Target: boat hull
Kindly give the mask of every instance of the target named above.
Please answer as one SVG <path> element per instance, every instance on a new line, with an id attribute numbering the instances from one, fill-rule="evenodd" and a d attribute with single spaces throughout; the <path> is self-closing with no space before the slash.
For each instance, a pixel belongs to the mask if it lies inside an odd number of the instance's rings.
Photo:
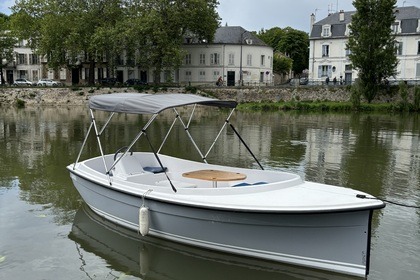
<path id="1" fill-rule="evenodd" d="M 149 235 L 200 247 L 270 260 L 327 270 L 363 277 L 368 273 L 369 267 L 370 241 L 370 227 L 373 209 L 346 211 L 313 212 L 301 213 L 273 212 L 230 211 L 216 208 L 208 208 L 169 202 L 163 200 L 146 198 L 128 193 L 122 192 L 100 184 L 72 173 L 73 183 L 84 200 L 94 212 L 111 221 L 135 231 L 139 230 L 139 209 L 144 204 L 149 210 Z"/>

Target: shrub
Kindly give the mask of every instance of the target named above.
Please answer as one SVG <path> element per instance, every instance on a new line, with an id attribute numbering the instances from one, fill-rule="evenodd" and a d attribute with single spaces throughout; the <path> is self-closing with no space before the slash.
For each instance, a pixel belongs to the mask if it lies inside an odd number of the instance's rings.
<path id="1" fill-rule="evenodd" d="M 18 108 L 24 108 L 25 106 L 26 101 L 25 103 L 25 101 L 18 98 L 18 99 L 15 100 L 15 106 Z"/>
<path id="2" fill-rule="evenodd" d="M 420 111 L 420 87 L 416 86 L 414 89 L 414 98 L 413 109 L 416 111 Z"/>

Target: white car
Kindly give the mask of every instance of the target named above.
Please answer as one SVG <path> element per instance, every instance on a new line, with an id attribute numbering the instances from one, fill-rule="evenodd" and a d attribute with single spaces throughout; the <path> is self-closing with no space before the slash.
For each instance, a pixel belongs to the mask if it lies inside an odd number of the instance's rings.
<path id="1" fill-rule="evenodd" d="M 39 86 L 58 86 L 62 83 L 49 79 L 40 79 L 37 84 Z"/>
<path id="2" fill-rule="evenodd" d="M 26 79 L 20 78 L 21 79 L 16 79 L 13 84 L 15 86 L 32 86 L 33 84 L 34 83 Z"/>

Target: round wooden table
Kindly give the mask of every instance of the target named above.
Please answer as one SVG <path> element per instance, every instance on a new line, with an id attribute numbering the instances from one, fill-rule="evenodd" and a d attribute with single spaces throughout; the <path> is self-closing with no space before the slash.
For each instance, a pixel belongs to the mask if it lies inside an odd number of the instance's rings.
<path id="1" fill-rule="evenodd" d="M 188 172 L 182 174 L 183 177 L 197 179 L 201 180 L 212 181 L 213 183 L 213 187 L 217 187 L 217 182 L 220 181 L 233 181 L 242 180 L 246 179 L 247 176 L 245 174 L 234 172 L 219 170 L 207 169 L 209 170 L 199 170 Z"/>

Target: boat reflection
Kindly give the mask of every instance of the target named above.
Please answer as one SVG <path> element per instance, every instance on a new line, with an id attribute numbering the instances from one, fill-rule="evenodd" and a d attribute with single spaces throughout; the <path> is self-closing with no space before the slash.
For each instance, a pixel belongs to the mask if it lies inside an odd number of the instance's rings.
<path id="1" fill-rule="evenodd" d="M 143 237 L 135 232 L 116 225 L 95 214 L 85 203 L 78 211 L 75 217 L 69 238 L 79 244 L 85 251 L 90 252 L 104 259 L 114 270 L 127 272 L 142 279 L 180 279 L 184 280 L 193 279 L 263 279 L 267 280 L 272 279 L 294 280 L 301 279 L 333 279 L 341 280 L 360 279 L 355 277 L 272 262 L 213 251 L 185 245 L 151 237 Z"/>

